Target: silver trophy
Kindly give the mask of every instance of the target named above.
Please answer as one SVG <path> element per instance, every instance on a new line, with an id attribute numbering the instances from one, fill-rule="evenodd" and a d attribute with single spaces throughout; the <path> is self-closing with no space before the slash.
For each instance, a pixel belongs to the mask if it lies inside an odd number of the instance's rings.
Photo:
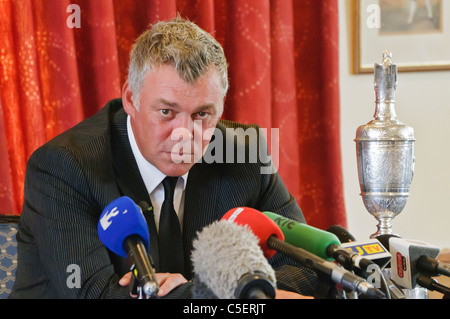
<path id="1" fill-rule="evenodd" d="M 369 237 L 374 238 L 380 235 L 392 234 L 392 220 L 404 209 L 408 196 L 414 172 L 415 161 L 414 152 L 414 129 L 397 120 L 395 109 L 395 93 L 397 81 L 397 66 L 391 62 L 392 55 L 386 50 L 383 54 L 383 59 L 381 64 L 376 63 L 374 67 L 374 86 L 376 94 L 376 108 L 373 120 L 357 129 L 355 141 L 356 145 L 358 172 L 362 198 L 366 209 L 378 220 L 377 231 Z"/>

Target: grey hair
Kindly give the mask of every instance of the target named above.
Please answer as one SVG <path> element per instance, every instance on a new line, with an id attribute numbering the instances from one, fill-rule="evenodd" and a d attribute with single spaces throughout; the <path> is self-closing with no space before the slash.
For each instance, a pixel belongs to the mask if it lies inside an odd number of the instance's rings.
<path id="1" fill-rule="evenodd" d="M 226 58 L 223 49 L 213 36 L 193 23 L 180 17 L 171 20 L 158 22 L 139 36 L 133 46 L 130 56 L 130 63 L 128 73 L 128 79 L 130 87 L 132 91 L 134 107 L 139 107 L 140 95 L 141 88 L 146 75 L 149 70 L 153 70 L 157 67 L 164 64 L 172 64 L 175 68 L 182 79 L 189 83 L 193 83 L 204 74 L 208 71 L 209 67 L 213 65 L 217 70 L 221 78 L 223 89 L 223 96 L 225 96 L 228 89 L 228 68 Z"/>

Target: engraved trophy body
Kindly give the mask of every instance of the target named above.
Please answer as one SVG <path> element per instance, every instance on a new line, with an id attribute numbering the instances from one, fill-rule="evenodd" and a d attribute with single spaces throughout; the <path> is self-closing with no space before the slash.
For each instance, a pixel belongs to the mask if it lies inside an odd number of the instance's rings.
<path id="1" fill-rule="evenodd" d="M 374 238 L 380 235 L 392 234 L 392 229 L 391 221 L 404 209 L 409 193 L 410 186 L 413 177 L 415 161 L 414 154 L 414 130 L 410 127 L 397 120 L 395 109 L 395 93 L 397 81 L 397 66 L 391 62 L 391 54 L 385 50 L 383 54 L 383 60 L 381 64 L 376 63 L 374 67 L 374 87 L 376 94 L 376 110 L 373 120 L 357 129 L 355 141 L 356 145 L 358 172 L 362 198 L 366 209 L 378 220 L 377 231 L 369 237 Z"/>

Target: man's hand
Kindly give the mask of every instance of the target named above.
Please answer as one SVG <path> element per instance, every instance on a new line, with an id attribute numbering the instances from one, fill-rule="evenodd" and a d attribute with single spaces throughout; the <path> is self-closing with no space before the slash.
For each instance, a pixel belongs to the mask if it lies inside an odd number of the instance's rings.
<path id="1" fill-rule="evenodd" d="M 181 274 L 177 273 L 155 273 L 156 279 L 160 287 L 158 293 L 158 297 L 162 297 L 168 294 L 172 290 L 181 285 L 187 282 L 187 281 Z M 132 272 L 129 272 L 120 279 L 119 284 L 122 286 L 126 286 L 130 284 Z M 129 294 L 133 297 L 138 297 L 135 295 Z"/>
<path id="2" fill-rule="evenodd" d="M 276 294 L 275 299 L 315 299 L 312 297 L 308 296 L 304 296 L 296 293 L 283 290 L 276 289 Z"/>
<path id="3" fill-rule="evenodd" d="M 167 295 L 170 291 L 183 284 L 187 282 L 187 281 L 181 274 L 177 273 L 156 273 L 156 278 L 160 286 L 159 293 L 158 291 L 158 296 L 161 297 Z"/>

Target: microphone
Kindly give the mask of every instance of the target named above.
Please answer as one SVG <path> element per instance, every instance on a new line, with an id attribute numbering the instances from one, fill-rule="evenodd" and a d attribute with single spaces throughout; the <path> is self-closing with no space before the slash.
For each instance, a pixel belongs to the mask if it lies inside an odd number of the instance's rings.
<path id="1" fill-rule="evenodd" d="M 268 240 L 272 235 L 283 241 L 285 240 L 284 234 L 278 226 L 273 221 L 268 218 L 264 218 L 260 211 L 256 210 L 252 208 L 244 207 L 239 207 L 234 209 L 229 210 L 222 218 L 222 220 L 226 220 L 230 222 L 233 222 L 239 225 L 250 226 L 250 230 L 254 233 L 259 240 L 259 244 L 264 254 L 267 259 L 272 258 L 276 251 L 268 246 Z"/>
<path id="2" fill-rule="evenodd" d="M 316 228 L 270 212 L 261 212 L 266 216 L 273 220 L 282 231 L 286 242 L 296 247 L 301 248 L 319 257 L 329 261 L 335 260 L 345 268 L 350 269 L 354 266 L 366 270 L 373 262 L 366 258 L 359 255 L 359 253 L 343 248 L 339 239 L 336 235 L 330 232 L 322 230 Z"/>
<path id="3" fill-rule="evenodd" d="M 98 224 L 98 230 L 99 238 L 108 249 L 120 256 L 127 258 L 133 262 L 132 270 L 140 284 L 144 293 L 151 298 L 156 295 L 159 289 L 154 270 L 153 261 L 147 253 L 149 246 L 149 233 L 147 225 L 141 209 L 131 198 L 124 196 L 115 200 L 106 206 L 101 215 Z"/>
<path id="4" fill-rule="evenodd" d="M 339 239 L 342 243 L 342 247 L 353 251 L 361 256 L 366 258 L 377 265 L 377 268 L 371 270 L 378 272 L 378 276 L 384 286 L 384 290 L 388 299 L 406 299 L 404 293 L 388 278 L 380 271 L 389 263 L 391 256 L 387 250 L 378 240 L 374 239 L 367 242 L 358 243 L 353 235 L 340 225 L 333 225 L 327 230 L 336 234 Z M 368 271 L 368 263 L 357 263 L 359 268 L 365 271 Z"/>
<path id="5" fill-rule="evenodd" d="M 353 237 L 346 229 L 341 226 L 337 225 L 333 225 L 329 227 L 327 231 L 332 233 L 336 235 L 341 243 L 357 242 L 356 241 L 355 237 Z"/>
<path id="6" fill-rule="evenodd" d="M 278 233 L 278 226 L 269 218 L 265 214 L 255 209 L 246 207 L 240 207 L 228 211 L 222 218 L 222 220 L 227 220 L 242 226 L 248 226 L 259 239 L 259 243 L 261 247 L 267 247 L 286 255 L 298 261 L 302 264 L 319 272 L 326 275 L 334 282 L 344 287 L 365 295 L 371 298 L 383 298 L 384 294 L 361 278 L 339 266 L 303 249 L 290 244 L 282 240 L 282 236 L 271 235 Z"/>
<path id="7" fill-rule="evenodd" d="M 442 274 L 448 274 L 445 269 L 445 266 L 437 267 L 440 263 L 435 258 L 440 254 L 440 249 L 427 243 L 420 241 L 408 239 L 404 239 L 394 235 L 381 235 L 376 238 L 387 247 L 391 254 L 391 277 L 396 283 L 405 288 L 412 289 L 418 284 L 417 279 L 420 273 L 435 276 Z"/>
<path id="8" fill-rule="evenodd" d="M 286 242 L 296 247 L 304 249 L 317 256 L 326 260 L 332 261 L 329 249 L 329 247 L 337 247 L 341 245 L 341 243 L 337 237 L 333 234 L 316 228 L 303 223 L 298 222 L 280 215 L 270 212 L 261 212 L 266 216 L 276 223 L 276 224 L 281 230 L 285 238 L 285 242 Z"/>
<path id="9" fill-rule="evenodd" d="M 191 258 L 195 275 L 194 286 L 194 296 L 211 296 L 211 293 L 219 299 L 275 299 L 276 276 L 274 271 L 267 261 L 258 243 L 257 237 L 247 228 L 224 220 L 220 220 L 213 223 L 201 230 L 194 241 Z M 202 291 L 207 287 L 210 291 Z"/>
<path id="10" fill-rule="evenodd" d="M 332 225 L 327 231 L 335 234 L 338 238 L 342 244 L 342 247 L 360 256 L 359 258 L 353 257 L 354 263 L 353 265 L 366 271 L 369 265 L 375 263 L 382 269 L 390 262 L 391 256 L 390 252 L 376 239 L 372 239 L 368 241 L 358 242 L 353 235 L 341 226 L 337 225 Z M 363 262 L 365 258 L 366 262 Z"/>
<path id="11" fill-rule="evenodd" d="M 422 274 L 419 274 L 417 278 L 417 283 L 422 287 L 432 291 L 436 291 L 441 293 L 444 294 L 443 300 L 444 299 L 449 299 L 450 297 L 450 288 L 438 283 L 435 279 L 429 277 Z"/>
<path id="12" fill-rule="evenodd" d="M 420 256 L 417 262 L 417 266 L 420 271 L 430 276 L 437 276 L 444 275 L 448 277 L 450 277 L 450 264 L 440 262 L 440 261 L 430 257 L 431 256 Z"/>

